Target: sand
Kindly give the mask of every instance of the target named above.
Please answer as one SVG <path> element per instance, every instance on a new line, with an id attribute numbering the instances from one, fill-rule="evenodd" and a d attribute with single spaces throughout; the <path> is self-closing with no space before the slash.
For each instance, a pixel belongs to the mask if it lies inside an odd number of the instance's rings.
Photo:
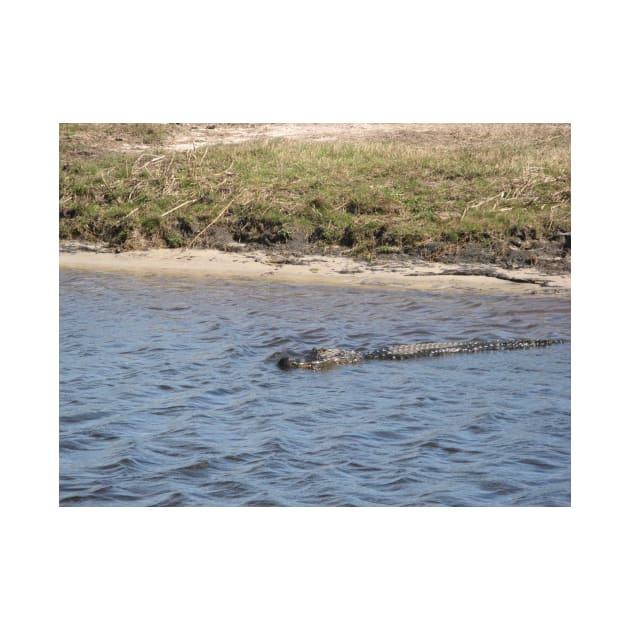
<path id="1" fill-rule="evenodd" d="M 116 253 L 80 243 L 63 242 L 60 249 L 60 269 L 68 269 L 161 275 L 191 275 L 199 277 L 298 284 L 313 284 L 406 290 L 445 291 L 460 291 L 472 293 L 497 293 L 570 297 L 570 275 L 549 275 L 535 269 L 506 270 L 496 266 L 431 263 L 414 260 L 365 262 L 338 255 L 325 256 L 317 255 L 296 256 L 275 251 L 254 250 L 224 251 L 209 249 L 157 249 Z"/>

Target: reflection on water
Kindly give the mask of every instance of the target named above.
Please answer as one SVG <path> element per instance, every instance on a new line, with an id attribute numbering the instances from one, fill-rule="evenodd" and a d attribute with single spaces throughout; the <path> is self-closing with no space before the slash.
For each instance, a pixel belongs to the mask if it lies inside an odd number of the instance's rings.
<path id="1" fill-rule="evenodd" d="M 65 505 L 280 505 L 284 506 L 315 505 L 570 505 L 570 344 L 522 351 L 464 355 L 402 362 L 369 362 L 324 372 L 280 371 L 275 364 L 277 352 L 315 346 L 369 348 L 395 343 L 493 338 L 570 337 L 570 302 L 557 299 L 391 291 L 132 276 L 101 273 L 61 272 L 60 357 L 60 504 Z"/>

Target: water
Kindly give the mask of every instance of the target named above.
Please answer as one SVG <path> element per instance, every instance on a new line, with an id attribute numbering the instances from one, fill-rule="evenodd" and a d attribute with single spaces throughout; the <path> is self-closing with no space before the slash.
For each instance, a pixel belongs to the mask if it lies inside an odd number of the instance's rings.
<path id="1" fill-rule="evenodd" d="M 321 346 L 370 348 L 395 343 L 493 338 L 570 337 L 570 301 L 538 297 L 490 296 L 234 282 L 63 271 L 60 277 L 60 505 L 207 506 L 328 506 L 437 506 L 570 505 L 570 344 L 530 350 L 463 355 L 399 362 L 375 361 L 322 372 L 278 370 L 277 352 Z"/>

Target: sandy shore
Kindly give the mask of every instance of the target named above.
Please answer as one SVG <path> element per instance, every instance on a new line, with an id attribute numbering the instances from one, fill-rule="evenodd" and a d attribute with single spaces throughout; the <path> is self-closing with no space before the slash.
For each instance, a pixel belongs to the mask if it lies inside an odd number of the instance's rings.
<path id="1" fill-rule="evenodd" d="M 238 251 L 163 249 L 114 253 L 78 243 L 66 242 L 60 246 L 60 268 L 93 271 L 110 271 L 130 273 L 185 275 L 236 280 L 255 280 L 296 284 L 319 284 L 373 288 L 452 291 L 462 291 L 474 293 L 492 293 L 570 296 L 570 275 L 547 275 L 535 269 L 507 270 L 487 265 L 453 265 L 415 261 L 388 261 L 364 262 L 341 256 L 296 256 L 274 251 Z"/>

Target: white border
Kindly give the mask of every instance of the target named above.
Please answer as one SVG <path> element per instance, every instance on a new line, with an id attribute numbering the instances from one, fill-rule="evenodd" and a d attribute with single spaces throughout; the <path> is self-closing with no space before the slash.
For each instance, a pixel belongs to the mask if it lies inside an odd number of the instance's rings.
<path id="1" fill-rule="evenodd" d="M 447 2 L 410 9 L 406 3 L 230 3 L 223 6 L 112 3 L 92 9 L 68 2 L 7 10 L 9 38 L 4 41 L 7 159 L 3 200 L 9 245 L 4 250 L 6 363 L 4 505 L 10 510 L 5 535 L 6 615 L 25 627 L 62 623 L 65 628 L 180 627 L 207 621 L 218 627 L 401 627 L 424 622 L 429 627 L 563 627 L 588 621 L 607 628 L 626 616 L 614 567 L 623 571 L 628 559 L 620 512 L 627 410 L 620 404 L 626 375 L 613 361 L 627 344 L 617 334 L 627 328 L 624 287 L 616 276 L 627 235 L 627 101 L 623 92 L 627 45 L 616 3 L 600 3 L 596 9 L 558 2 L 520 4 Z M 573 339 L 573 508 L 564 509 L 158 510 L 58 509 L 57 445 L 58 307 L 56 252 L 57 123 L 66 122 L 210 120 L 221 122 L 571 122 L 573 127 L 574 262 Z"/>

